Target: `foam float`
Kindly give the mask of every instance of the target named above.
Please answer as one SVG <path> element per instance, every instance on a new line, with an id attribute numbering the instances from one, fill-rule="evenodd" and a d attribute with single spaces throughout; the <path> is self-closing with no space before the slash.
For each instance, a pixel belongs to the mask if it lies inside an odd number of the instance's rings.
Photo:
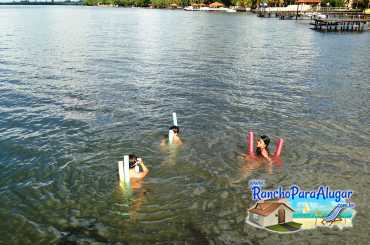
<path id="1" fill-rule="evenodd" d="M 127 155 L 124 156 L 124 161 L 120 161 L 118 162 L 119 178 L 120 182 L 129 185 L 130 183 L 129 165 L 129 156 Z"/>
<path id="2" fill-rule="evenodd" d="M 255 157 L 254 146 L 254 133 L 251 131 L 248 132 L 247 141 L 248 155 L 252 156 L 250 157 Z M 280 138 L 276 141 L 275 146 L 275 151 L 273 157 L 275 158 L 279 158 L 281 154 L 284 142 L 285 141 L 281 138 Z"/>

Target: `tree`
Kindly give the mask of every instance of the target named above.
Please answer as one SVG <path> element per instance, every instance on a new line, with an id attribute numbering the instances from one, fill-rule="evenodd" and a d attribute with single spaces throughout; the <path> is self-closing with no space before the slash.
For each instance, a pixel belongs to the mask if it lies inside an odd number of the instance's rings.
<path id="1" fill-rule="evenodd" d="M 164 8 L 168 6 L 169 4 L 167 0 L 152 0 L 152 3 L 154 7 L 159 8 Z"/>
<path id="2" fill-rule="evenodd" d="M 112 4 L 113 6 L 114 2 L 113 0 L 100 0 L 102 1 L 98 1 L 105 5 L 109 5 Z"/>
<path id="3" fill-rule="evenodd" d="M 247 7 L 251 7 L 252 3 L 252 0 L 233 0 L 231 1 L 232 5 L 236 6 Z"/>
<path id="4" fill-rule="evenodd" d="M 257 8 L 260 2 L 260 0 L 251 0 L 251 8 L 255 9 L 256 8 Z"/>
<path id="5" fill-rule="evenodd" d="M 345 0 L 322 0 L 321 3 L 321 5 L 327 6 L 327 3 L 329 3 L 331 7 L 345 7 L 346 3 L 345 4 Z"/>
<path id="6" fill-rule="evenodd" d="M 84 4 L 89 6 L 93 6 L 98 4 L 98 0 L 85 0 L 84 3 Z"/>
<path id="7" fill-rule="evenodd" d="M 180 0 L 180 5 L 183 7 L 191 5 L 190 4 L 190 0 Z"/>
<path id="8" fill-rule="evenodd" d="M 361 9 L 365 9 L 369 7 L 369 0 L 353 0 L 352 5 L 352 7 L 358 9 L 356 8 Z"/>

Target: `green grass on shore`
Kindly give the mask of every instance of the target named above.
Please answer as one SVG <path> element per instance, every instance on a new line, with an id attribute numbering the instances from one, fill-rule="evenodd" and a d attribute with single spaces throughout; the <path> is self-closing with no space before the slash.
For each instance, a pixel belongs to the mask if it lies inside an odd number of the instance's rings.
<path id="1" fill-rule="evenodd" d="M 294 222 L 288 222 L 284 224 L 283 225 L 279 224 L 271 226 L 265 227 L 268 229 L 273 231 L 282 232 L 289 232 L 299 230 L 302 224 Z"/>

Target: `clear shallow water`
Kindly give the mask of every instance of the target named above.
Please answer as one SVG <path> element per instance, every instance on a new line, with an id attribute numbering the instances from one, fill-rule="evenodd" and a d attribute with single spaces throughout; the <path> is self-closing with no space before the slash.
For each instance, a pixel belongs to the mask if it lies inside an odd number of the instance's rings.
<path id="1" fill-rule="evenodd" d="M 178 11 L 73 7 L 0 7 L 0 218 L 1 244 L 91 243 L 96 242 L 142 244 L 208 244 L 327 244 L 331 242 L 347 244 L 365 244 L 368 240 L 369 209 L 370 119 L 370 93 L 369 68 L 370 34 L 324 34 L 309 30 L 307 24 L 271 19 L 259 19 L 253 15 L 192 13 Z M 357 213 L 352 230 L 318 229 L 287 235 L 280 235 L 258 230 L 245 224 L 246 210 L 251 203 L 247 185 L 250 178 L 264 178 L 270 186 L 297 184 L 308 190 L 327 183 L 334 189 L 354 189 Z M 283 166 L 270 169 L 261 166 L 250 171 L 236 155 L 246 151 L 245 140 L 249 129 L 274 138 L 283 137 L 286 143 L 283 153 Z M 142 156 L 151 172 L 140 187 L 129 196 L 117 186 L 117 161 L 123 159 L 123 155 L 132 152 Z M 158 143 L 170 124 L 172 111 L 177 112 L 185 143 L 181 150 L 161 149 Z"/>

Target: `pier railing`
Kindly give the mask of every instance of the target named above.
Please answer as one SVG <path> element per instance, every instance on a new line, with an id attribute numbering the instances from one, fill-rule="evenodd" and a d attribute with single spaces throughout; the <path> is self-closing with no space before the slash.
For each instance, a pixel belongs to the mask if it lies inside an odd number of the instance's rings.
<path id="1" fill-rule="evenodd" d="M 295 5 L 288 8 L 278 7 L 273 7 L 259 8 L 254 12 L 260 17 L 274 17 L 282 19 L 313 19 L 319 16 L 323 16 L 327 18 L 333 18 L 339 16 L 343 16 L 344 19 L 350 16 L 364 15 L 363 11 L 359 9 L 354 9 L 334 7 L 310 7 L 306 5 L 304 6 L 299 5 Z"/>
<path id="2" fill-rule="evenodd" d="M 319 12 L 362 12 L 362 10 L 358 9 L 352 9 L 344 7 L 328 7 L 314 6 L 313 8 L 312 6 L 312 11 Z"/>
<path id="3" fill-rule="evenodd" d="M 334 13 L 343 13 L 351 14 L 362 13 L 364 12 L 360 9 L 352 9 L 341 7 L 324 7 L 316 6 L 310 7 L 306 5 L 291 5 L 289 8 L 285 7 L 265 7 L 259 8 L 254 10 L 254 12 L 258 14 L 262 17 L 266 17 L 267 13 L 271 18 L 271 14 L 288 12 L 293 13 Z"/>
<path id="4" fill-rule="evenodd" d="M 332 31 L 339 32 L 360 32 L 369 30 L 370 16 L 364 14 L 362 15 L 340 15 L 334 16 L 327 18 L 320 18 L 318 17 L 314 18 L 311 24 L 315 30 L 328 32 Z"/>

